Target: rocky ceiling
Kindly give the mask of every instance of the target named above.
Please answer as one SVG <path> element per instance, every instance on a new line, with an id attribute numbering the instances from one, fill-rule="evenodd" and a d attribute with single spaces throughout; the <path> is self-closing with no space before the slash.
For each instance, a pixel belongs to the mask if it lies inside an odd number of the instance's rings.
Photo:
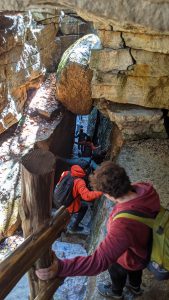
<path id="1" fill-rule="evenodd" d="M 169 0 L 141 0 L 137 1 L 137 5 L 135 0 L 106 0 L 108 1 L 99 0 L 95 1 L 91 0 L 53 0 L 49 1 L 37 0 L 7 0 L 0 2 L 0 10 L 7 11 L 21 11 L 38 8 L 38 9 L 46 10 L 49 8 L 63 7 L 67 7 L 74 10 L 85 19 L 88 19 L 94 21 L 100 21 L 112 25 L 114 30 L 138 31 L 143 32 L 159 31 L 169 35 Z"/>

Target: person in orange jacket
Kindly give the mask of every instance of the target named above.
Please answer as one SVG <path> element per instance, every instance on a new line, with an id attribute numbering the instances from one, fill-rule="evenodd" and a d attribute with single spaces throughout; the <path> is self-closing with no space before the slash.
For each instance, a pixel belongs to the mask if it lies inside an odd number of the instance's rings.
<path id="1" fill-rule="evenodd" d="M 91 191 L 87 188 L 85 180 L 86 173 L 85 172 L 79 165 L 73 165 L 71 168 L 70 172 L 72 177 L 77 177 L 74 181 L 73 190 L 72 192 L 74 200 L 71 204 L 67 209 L 68 210 L 70 214 L 77 213 L 77 215 L 76 219 L 74 223 L 71 227 L 70 229 L 72 232 L 75 231 L 82 231 L 83 227 L 78 225 L 79 224 L 83 218 L 87 210 L 88 206 L 83 204 L 81 200 L 83 200 L 89 202 L 94 200 L 98 198 L 102 195 L 102 192 L 96 191 Z M 69 171 L 64 171 L 61 176 L 59 182 L 63 179 L 63 177 L 67 175 Z"/>

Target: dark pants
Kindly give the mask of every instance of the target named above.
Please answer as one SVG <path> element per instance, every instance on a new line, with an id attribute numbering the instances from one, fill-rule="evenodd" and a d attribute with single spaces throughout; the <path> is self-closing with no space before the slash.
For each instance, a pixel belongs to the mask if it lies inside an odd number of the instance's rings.
<path id="1" fill-rule="evenodd" d="M 88 206 L 86 204 L 82 203 L 82 205 L 78 213 L 77 214 L 76 219 L 73 225 L 74 228 L 76 228 L 82 220 L 85 215 L 88 208 Z"/>
<path id="2" fill-rule="evenodd" d="M 126 283 L 126 282 L 133 287 L 138 288 L 136 287 L 140 287 L 142 279 L 142 270 L 134 271 L 130 271 L 126 269 L 125 269 L 120 265 L 118 263 L 114 263 L 108 270 L 111 278 L 112 284 L 112 289 L 113 291 L 118 293 L 121 294 Z"/>

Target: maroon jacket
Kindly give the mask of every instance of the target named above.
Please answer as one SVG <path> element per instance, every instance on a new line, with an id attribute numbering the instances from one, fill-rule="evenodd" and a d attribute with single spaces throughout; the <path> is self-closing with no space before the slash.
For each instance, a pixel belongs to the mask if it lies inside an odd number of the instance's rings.
<path id="1" fill-rule="evenodd" d="M 147 216 L 154 217 L 156 216 L 160 209 L 160 202 L 159 197 L 152 185 L 145 183 L 135 183 L 134 186 L 139 197 L 124 203 L 116 204 L 111 213 L 107 225 L 107 234 L 104 240 L 100 244 L 93 254 L 86 257 L 81 256 L 70 259 L 59 260 L 59 267 L 57 276 L 61 277 L 74 276 L 79 276 L 83 275 L 90 276 L 96 275 L 104 271 L 114 263 L 116 262 L 128 270 L 137 270 L 145 268 L 147 263 L 148 249 L 148 243 L 150 236 L 150 229 L 146 225 L 134 220 L 120 218 L 113 221 L 113 216 L 118 212 L 124 210 L 134 210 L 145 213 Z"/>

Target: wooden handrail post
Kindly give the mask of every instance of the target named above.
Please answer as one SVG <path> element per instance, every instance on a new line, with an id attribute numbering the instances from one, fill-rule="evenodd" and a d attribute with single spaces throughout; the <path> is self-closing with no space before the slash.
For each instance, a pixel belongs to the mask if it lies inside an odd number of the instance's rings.
<path id="1" fill-rule="evenodd" d="M 8 294 L 21 278 L 31 267 L 37 260 L 42 254 L 44 254 L 51 245 L 60 235 L 69 221 L 70 220 L 70 216 L 67 210 L 63 207 L 61 207 L 52 218 L 41 228 L 35 233 L 31 235 L 19 246 L 5 259 L 0 263 L 0 300 L 4 300 Z M 45 300 L 50 300 L 51 296 L 60 284 L 61 282 L 60 278 L 55 278 L 55 280 L 49 283 L 45 289 L 46 293 L 45 294 L 44 289 L 41 290 L 36 299 Z"/>
<path id="2" fill-rule="evenodd" d="M 40 149 L 37 149 L 25 155 L 22 159 L 22 170 L 21 177 L 22 181 L 21 186 L 21 212 L 22 226 L 25 238 L 31 234 L 37 231 L 43 225 L 45 221 L 49 220 L 51 216 L 52 200 L 53 188 L 54 182 L 55 160 L 55 156 L 51 152 Z M 49 249 L 46 253 L 41 256 L 36 263 L 36 267 L 32 267 L 28 274 L 29 283 L 30 287 L 30 295 L 29 299 L 32 300 L 36 297 L 41 289 L 45 289 L 48 283 L 43 281 L 38 280 L 35 274 L 35 268 L 42 268 L 50 266 L 52 260 L 51 249 Z"/>

